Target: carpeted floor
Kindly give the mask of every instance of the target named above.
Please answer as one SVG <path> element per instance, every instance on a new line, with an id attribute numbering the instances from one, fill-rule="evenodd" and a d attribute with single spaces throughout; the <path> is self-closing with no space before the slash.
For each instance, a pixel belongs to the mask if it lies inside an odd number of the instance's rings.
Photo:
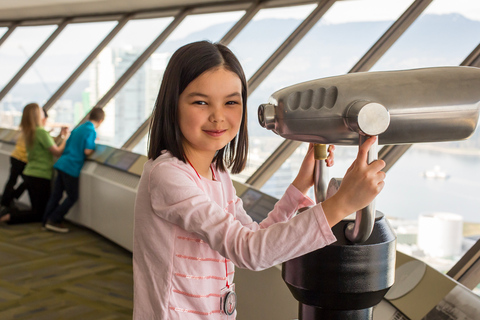
<path id="1" fill-rule="evenodd" d="M 61 234 L 41 230 L 39 222 L 30 224 L 12 225 L 0 224 L 0 319 L 43 320 L 67 319 L 72 320 L 132 319 L 133 302 L 132 258 L 131 253 L 90 230 L 70 224 L 71 233 Z"/>

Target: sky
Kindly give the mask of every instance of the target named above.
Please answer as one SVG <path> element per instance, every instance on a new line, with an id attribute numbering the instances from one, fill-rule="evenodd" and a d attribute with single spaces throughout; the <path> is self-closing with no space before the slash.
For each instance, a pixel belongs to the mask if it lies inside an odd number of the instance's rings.
<path id="1" fill-rule="evenodd" d="M 336 2 L 325 16 L 332 23 L 338 23 L 362 21 L 373 21 L 396 20 L 413 2 L 413 0 L 344 0 Z M 428 7 L 425 12 L 431 14 L 440 14 L 459 13 L 470 19 L 480 21 L 480 0 L 434 0 Z M 262 10 L 255 19 L 278 17 L 279 12 L 282 18 L 293 18 L 300 19 L 305 17 L 305 8 L 311 8 L 313 11 L 312 5 L 306 5 L 295 8 L 286 8 L 266 10 Z"/>
<path id="2" fill-rule="evenodd" d="M 325 18 L 328 22 L 333 23 L 355 22 L 362 21 L 396 20 L 413 2 L 413 0 L 347 0 L 335 3 L 331 10 L 326 14 Z M 458 13 L 470 19 L 480 21 L 480 1 L 476 0 L 434 0 L 425 10 L 424 14 L 443 14 Z"/>
<path id="3" fill-rule="evenodd" d="M 327 12 L 322 19 L 323 23 L 334 24 L 351 22 L 372 21 L 390 21 L 397 20 L 400 15 L 413 3 L 413 0 L 346 0 L 336 2 Z M 177 30 L 172 34 L 171 39 L 180 39 L 187 36 L 193 30 L 198 31 L 209 27 L 220 22 L 235 22 L 243 15 L 243 11 L 218 14 L 208 14 L 192 16 L 185 20 Z M 472 20 L 480 21 L 480 0 L 434 0 L 425 10 L 424 14 L 445 14 L 458 13 Z M 304 19 L 316 8 L 316 4 L 310 4 L 301 6 L 267 9 L 263 9 L 252 19 L 255 21 L 272 18 L 283 19 Z"/>

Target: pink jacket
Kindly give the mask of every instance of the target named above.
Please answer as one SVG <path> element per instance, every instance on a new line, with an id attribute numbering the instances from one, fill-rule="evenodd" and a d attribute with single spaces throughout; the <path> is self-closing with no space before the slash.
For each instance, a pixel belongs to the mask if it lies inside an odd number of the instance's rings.
<path id="1" fill-rule="evenodd" d="M 145 165 L 138 189 L 135 207 L 133 262 L 134 280 L 134 320 L 158 319 L 162 320 L 173 319 L 228 319 L 220 311 L 220 293 L 227 283 L 233 283 L 234 266 L 256 270 L 262 270 L 317 249 L 336 241 L 323 212 L 321 205 L 317 205 L 299 215 L 294 217 L 297 208 L 315 204 L 291 185 L 265 220 L 258 224 L 249 217 L 243 208 L 241 199 L 237 197 L 229 175 L 215 170 L 216 181 L 199 178 L 193 168 L 166 152 L 154 161 L 149 160 Z"/>

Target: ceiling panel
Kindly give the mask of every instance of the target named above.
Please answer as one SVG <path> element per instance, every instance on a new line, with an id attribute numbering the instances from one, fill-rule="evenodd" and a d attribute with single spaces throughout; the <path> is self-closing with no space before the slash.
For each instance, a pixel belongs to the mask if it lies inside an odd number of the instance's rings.
<path id="1" fill-rule="evenodd" d="M 77 16 L 100 15 L 139 11 L 141 12 L 169 8 L 177 8 L 182 6 L 197 5 L 202 5 L 240 3 L 247 3 L 253 1 L 229 0 L 137 0 L 133 1 L 129 0 L 14 0 L 0 0 L 0 8 L 1 14 L 0 21 L 25 20 Z"/>

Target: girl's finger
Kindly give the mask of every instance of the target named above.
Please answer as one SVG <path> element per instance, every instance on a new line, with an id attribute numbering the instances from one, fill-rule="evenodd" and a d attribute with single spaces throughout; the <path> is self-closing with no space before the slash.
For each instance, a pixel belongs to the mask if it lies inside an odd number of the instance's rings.
<path id="1" fill-rule="evenodd" d="M 381 171 L 386 165 L 385 161 L 380 159 L 381 160 L 376 160 L 371 163 L 370 166 L 372 170 L 377 171 Z"/>
<path id="2" fill-rule="evenodd" d="M 377 139 L 377 137 L 375 136 L 373 136 L 369 138 L 359 147 L 357 158 L 359 161 L 359 163 L 367 163 L 368 151 L 369 151 L 371 146 L 374 144 Z"/>

